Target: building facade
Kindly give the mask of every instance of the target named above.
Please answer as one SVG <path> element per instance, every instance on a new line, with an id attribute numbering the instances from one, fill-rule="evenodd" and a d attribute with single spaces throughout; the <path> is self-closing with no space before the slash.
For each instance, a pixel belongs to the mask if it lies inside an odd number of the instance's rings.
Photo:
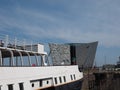
<path id="1" fill-rule="evenodd" d="M 79 68 L 89 68 L 93 67 L 93 65 L 95 57 L 97 47 L 98 43 L 99 42 L 92 42 L 90 43 L 71 43 L 69 44 L 71 48 L 71 52 L 70 50 L 71 54 L 71 62 L 74 61 L 78 66 L 79 64 Z M 71 53 L 75 52 L 74 53 L 74 54 Z"/>
<path id="2" fill-rule="evenodd" d="M 49 44 L 50 49 L 50 53 L 52 60 L 53 65 L 59 65 L 57 66 L 62 65 L 70 65 L 71 64 L 70 53 L 70 46 L 69 45 L 61 44 L 57 44 L 53 43 L 55 44 L 51 43 L 53 44 Z"/>
<path id="3" fill-rule="evenodd" d="M 98 43 L 99 42 L 92 42 L 90 43 L 75 43 L 59 44 L 49 44 L 50 48 L 51 55 L 53 63 L 53 65 L 73 65 L 77 64 L 79 67 L 80 68 L 89 68 L 93 67 L 94 60 L 95 58 L 96 51 Z"/>

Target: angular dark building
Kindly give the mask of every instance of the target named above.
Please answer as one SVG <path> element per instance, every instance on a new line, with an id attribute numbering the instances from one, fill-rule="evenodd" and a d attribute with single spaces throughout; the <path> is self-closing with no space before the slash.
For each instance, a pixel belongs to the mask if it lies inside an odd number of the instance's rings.
<path id="1" fill-rule="evenodd" d="M 92 42 L 90 43 L 75 43 L 59 44 L 49 44 L 51 53 L 51 56 L 53 61 L 53 65 L 73 65 L 77 64 L 79 67 L 80 68 L 89 68 L 93 67 L 93 65 L 95 57 L 97 47 L 98 43 L 99 42 Z"/>
<path id="2" fill-rule="evenodd" d="M 70 48 L 71 56 L 70 54 L 71 58 L 71 64 L 76 64 L 80 67 L 78 68 L 89 68 L 93 67 L 93 65 L 95 57 L 97 47 L 98 43 L 99 42 L 92 42 L 90 43 L 70 43 L 69 46 L 70 44 Z"/>

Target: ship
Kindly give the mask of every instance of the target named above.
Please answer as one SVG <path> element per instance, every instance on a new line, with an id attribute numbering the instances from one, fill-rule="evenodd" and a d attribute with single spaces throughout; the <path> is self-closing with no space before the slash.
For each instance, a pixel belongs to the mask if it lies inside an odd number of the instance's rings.
<path id="1" fill-rule="evenodd" d="M 78 65 L 64 65 L 58 66 L 60 65 L 54 66 L 55 65 L 50 65 L 47 52 L 44 50 L 45 46 L 44 45 L 39 43 L 37 44 L 25 44 L 24 42 L 23 46 L 21 43 L 19 46 L 17 39 L 14 40 L 14 44 L 13 42 L 12 44 L 9 42 L 13 41 L 8 38 L 8 36 L 6 36 L 6 39 L 0 41 L 0 90 L 81 90 L 83 79 L 83 72 L 82 72 L 78 69 Z M 22 42 L 23 44 L 23 41 Z"/>

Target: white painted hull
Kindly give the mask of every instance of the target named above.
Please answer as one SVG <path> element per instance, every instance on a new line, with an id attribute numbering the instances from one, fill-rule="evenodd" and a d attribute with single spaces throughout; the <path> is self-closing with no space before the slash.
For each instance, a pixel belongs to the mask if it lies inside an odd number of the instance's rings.
<path id="1" fill-rule="evenodd" d="M 81 72 L 79 72 L 78 67 L 79 66 L 76 65 L 72 66 L 52 66 L 36 67 L 0 67 L 0 86 L 1 90 L 9 90 L 8 88 L 8 84 L 9 86 L 10 84 L 13 89 L 14 90 L 20 90 L 19 82 L 20 83 L 24 84 L 23 85 L 24 90 L 38 90 L 43 89 L 45 90 L 45 88 L 52 87 L 57 87 L 62 85 L 66 85 L 66 84 L 74 82 L 79 81 L 83 78 L 83 73 Z M 57 82 L 55 81 L 57 80 Z M 55 90 L 57 90 L 56 88 Z M 55 79 L 56 77 L 56 80 Z"/>

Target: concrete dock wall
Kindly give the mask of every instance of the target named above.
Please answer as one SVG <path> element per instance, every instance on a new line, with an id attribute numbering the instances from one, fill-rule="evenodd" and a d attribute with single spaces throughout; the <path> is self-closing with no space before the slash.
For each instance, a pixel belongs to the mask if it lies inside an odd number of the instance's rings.
<path id="1" fill-rule="evenodd" d="M 93 73 L 85 75 L 84 78 L 82 89 L 83 90 L 120 90 L 120 73 L 112 72 L 100 72 L 98 73 Z"/>

